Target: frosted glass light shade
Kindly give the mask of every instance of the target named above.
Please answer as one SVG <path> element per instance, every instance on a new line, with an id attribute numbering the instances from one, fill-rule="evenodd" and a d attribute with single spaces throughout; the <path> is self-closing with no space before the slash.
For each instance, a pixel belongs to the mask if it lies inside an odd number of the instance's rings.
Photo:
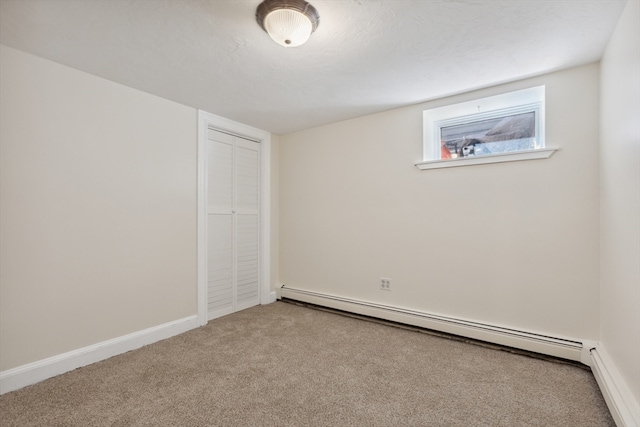
<path id="1" fill-rule="evenodd" d="M 283 46 L 288 47 L 295 47 L 304 44 L 309 38 L 312 32 L 312 23 L 309 18 L 302 13 L 292 9 L 279 9 L 271 12 L 265 17 L 264 26 L 267 32 L 274 41 Z"/>

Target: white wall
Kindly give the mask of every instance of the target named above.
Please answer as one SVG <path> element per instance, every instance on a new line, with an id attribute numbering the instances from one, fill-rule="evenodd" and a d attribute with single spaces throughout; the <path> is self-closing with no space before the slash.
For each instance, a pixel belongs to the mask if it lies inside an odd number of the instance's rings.
<path id="1" fill-rule="evenodd" d="M 599 320 L 598 182 L 599 72 L 598 63 L 517 82 L 282 136 L 280 142 L 280 278 L 287 286 L 570 338 L 597 340 Z M 562 147 L 551 159 L 424 171 L 419 171 L 413 163 L 422 159 L 422 110 L 542 84 L 546 85 L 547 102 L 546 145 Z M 379 276 L 391 277 L 393 290 L 389 293 L 378 289 Z"/>
<path id="2" fill-rule="evenodd" d="M 0 225 L 0 372 L 5 370 L 188 316 L 196 314 L 196 110 L 159 98 L 2 46 L 0 52 L 0 148 L 1 152 Z"/>
<path id="3" fill-rule="evenodd" d="M 640 76 L 640 2 L 630 0 L 611 39 L 601 63 L 601 180 L 601 291 L 601 313 L 600 340 L 635 399 L 637 409 L 640 402 Z"/>

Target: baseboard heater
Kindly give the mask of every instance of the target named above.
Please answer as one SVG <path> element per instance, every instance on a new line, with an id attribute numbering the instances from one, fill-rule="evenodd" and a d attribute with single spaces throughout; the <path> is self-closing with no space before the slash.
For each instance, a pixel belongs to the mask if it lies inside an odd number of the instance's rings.
<path id="1" fill-rule="evenodd" d="M 313 304 L 363 315 L 410 325 L 465 337 L 501 345 L 589 364 L 588 350 L 581 341 L 567 339 L 461 319 L 359 300 L 295 288 L 284 285 L 280 288 L 279 297 Z"/>

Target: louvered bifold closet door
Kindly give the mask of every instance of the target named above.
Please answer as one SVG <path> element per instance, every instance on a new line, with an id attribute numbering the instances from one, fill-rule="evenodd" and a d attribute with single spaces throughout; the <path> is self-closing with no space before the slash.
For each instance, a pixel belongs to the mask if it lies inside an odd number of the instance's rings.
<path id="1" fill-rule="evenodd" d="M 260 145 L 255 142 L 237 138 L 236 143 L 235 169 L 236 173 L 236 267 L 237 275 L 236 310 L 242 309 L 253 306 L 259 303 L 259 208 L 259 153 Z"/>
<path id="2" fill-rule="evenodd" d="M 208 318 L 211 319 L 259 304 L 259 177 L 260 145 L 255 142 L 209 129 L 208 136 L 208 294 Z"/>
<path id="3" fill-rule="evenodd" d="M 233 295 L 234 273 L 233 259 L 234 243 L 234 220 L 233 216 L 234 194 L 233 162 L 234 152 L 233 136 L 210 130 L 208 136 L 208 216 L 207 232 L 208 254 L 208 315 L 209 319 L 221 316 L 233 312 Z"/>

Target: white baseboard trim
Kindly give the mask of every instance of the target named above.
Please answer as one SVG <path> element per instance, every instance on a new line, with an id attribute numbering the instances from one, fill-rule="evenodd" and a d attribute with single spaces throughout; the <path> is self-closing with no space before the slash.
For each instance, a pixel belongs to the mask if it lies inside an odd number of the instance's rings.
<path id="1" fill-rule="evenodd" d="M 269 303 L 273 303 L 277 300 L 277 296 L 275 291 L 271 291 L 269 295 Z"/>
<path id="2" fill-rule="evenodd" d="M 4 394 L 84 366 L 107 359 L 113 356 L 127 352 L 182 333 L 201 326 L 199 318 L 195 315 L 156 326 L 95 344 L 0 372 L 0 395 Z"/>
<path id="3" fill-rule="evenodd" d="M 374 303 L 294 288 L 283 285 L 279 291 L 280 298 L 285 298 L 314 304 L 340 310 L 429 329 L 502 345 L 580 362 L 584 363 L 583 346 L 582 341 L 552 336 L 500 326 L 480 323 L 473 321 Z"/>
<path id="4" fill-rule="evenodd" d="M 607 353 L 602 344 L 598 344 L 591 352 L 592 361 L 591 368 L 600 389 L 611 413 L 618 427 L 640 427 L 640 406 L 627 387 L 625 382 Z"/>

